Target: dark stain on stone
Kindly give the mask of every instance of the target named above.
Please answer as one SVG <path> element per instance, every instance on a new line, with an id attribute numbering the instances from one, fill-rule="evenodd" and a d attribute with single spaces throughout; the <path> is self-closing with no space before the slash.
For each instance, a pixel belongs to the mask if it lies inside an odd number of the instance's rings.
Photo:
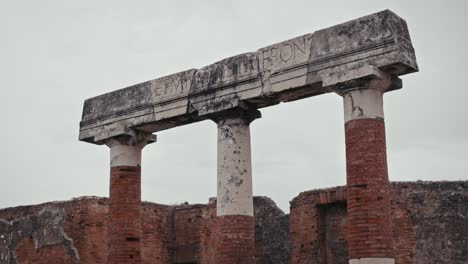
<path id="1" fill-rule="evenodd" d="M 11 221 L 7 221 L 0 219 L 0 236 L 7 239 L 0 239 L 0 253 L 6 261 L 1 263 L 17 264 L 14 252 L 18 244 L 24 239 L 31 238 L 36 245 L 37 249 L 48 246 L 62 244 L 67 254 L 75 263 L 79 263 L 79 257 L 77 249 L 74 247 L 73 242 L 65 233 L 63 229 L 63 224 L 65 217 L 64 209 L 51 207 L 46 207 L 39 212 L 39 213 L 25 217 L 16 219 Z"/>

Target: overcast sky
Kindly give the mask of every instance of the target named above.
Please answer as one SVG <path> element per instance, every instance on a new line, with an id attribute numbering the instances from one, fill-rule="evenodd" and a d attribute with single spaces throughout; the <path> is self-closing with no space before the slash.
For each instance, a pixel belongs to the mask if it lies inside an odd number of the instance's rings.
<path id="1" fill-rule="evenodd" d="M 468 1 L 284 1 L 165 1 L 130 1 L 0 0 L 0 38 L 1 140 L 0 157 L 1 173 L 0 208 L 58 200 L 87 195 L 108 196 L 109 180 L 109 148 L 77 141 L 83 102 L 86 98 L 187 69 L 201 67 L 233 55 L 256 50 L 261 47 L 386 9 L 392 10 L 407 21 L 420 68 L 420 73 L 403 76 L 404 88 L 384 95 L 385 106 L 389 176 L 392 181 L 437 180 L 468 180 L 468 125 L 467 88 Z M 345 184 L 345 153 L 342 98 L 334 93 L 262 109 L 263 118 L 254 121 L 251 126 L 254 194 L 270 196 L 284 211 L 289 211 L 289 201 L 302 191 Z M 142 191 L 143 200 L 161 203 L 205 203 L 216 194 L 216 126 L 210 120 L 158 133 L 158 142 L 146 147 L 143 154 Z"/>

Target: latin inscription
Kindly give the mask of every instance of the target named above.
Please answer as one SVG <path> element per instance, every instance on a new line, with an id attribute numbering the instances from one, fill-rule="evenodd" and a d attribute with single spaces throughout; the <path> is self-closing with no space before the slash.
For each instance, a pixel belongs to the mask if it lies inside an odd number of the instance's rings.
<path id="1" fill-rule="evenodd" d="M 279 43 L 259 50 L 258 54 L 262 70 L 275 69 L 284 66 L 290 65 L 307 61 L 310 53 L 310 46 L 312 34 L 308 34 L 303 36 Z"/>
<path id="2" fill-rule="evenodd" d="M 329 91 L 318 86 L 327 84 L 331 85 L 350 71 L 370 66 L 388 69 L 392 75 L 400 75 L 414 72 L 418 70 L 413 49 L 404 20 L 388 11 L 376 14 L 264 47 L 255 51 L 227 58 L 197 70 L 189 70 L 88 99 L 85 102 L 80 130 L 80 140 L 100 144 L 104 138 L 126 133 L 129 128 L 139 128 L 144 125 L 145 131 L 158 131 L 189 122 L 205 119 L 207 113 L 215 115 L 238 105 L 243 101 L 252 103 L 255 107 L 264 107 L 278 103 L 316 95 Z M 153 116 L 147 109 L 152 109 L 146 106 L 154 106 Z M 390 43 L 388 39 L 398 39 Z M 179 118 L 166 121 L 176 116 Z"/>
<path id="3" fill-rule="evenodd" d="M 191 85 L 193 74 L 195 70 L 190 70 L 183 72 L 179 73 L 170 75 L 153 81 L 151 87 L 152 85 L 152 90 L 154 95 L 158 98 L 167 99 L 171 98 L 178 97 L 185 95 L 189 92 Z"/>
<path id="4" fill-rule="evenodd" d="M 257 69 L 256 61 L 253 57 L 249 59 L 241 59 L 237 60 L 232 63 L 223 65 L 223 77 L 226 78 L 231 78 L 234 76 L 241 77 L 246 76 L 250 74 Z"/>
<path id="5" fill-rule="evenodd" d="M 258 72 L 258 61 L 255 53 L 248 53 L 226 59 L 198 70 L 194 79 L 194 90 L 204 90 L 217 85 L 233 83 L 240 81 L 253 76 L 257 76 Z"/>

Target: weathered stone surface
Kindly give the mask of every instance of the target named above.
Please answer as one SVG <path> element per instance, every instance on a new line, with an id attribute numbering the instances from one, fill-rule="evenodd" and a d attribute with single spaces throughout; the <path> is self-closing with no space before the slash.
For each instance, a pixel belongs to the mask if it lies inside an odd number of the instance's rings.
<path id="1" fill-rule="evenodd" d="M 186 115 L 188 103 L 188 95 L 195 69 L 181 72 L 132 86 L 85 100 L 82 119 L 80 123 L 80 139 L 86 141 L 92 139 L 96 143 L 103 144 L 105 139 L 120 135 L 132 135 L 131 127 L 144 124 L 148 126 L 147 130 L 152 131 L 158 131 L 165 128 L 165 124 L 154 124 L 153 122 L 160 120 L 168 120 Z"/>
<path id="2" fill-rule="evenodd" d="M 284 213 L 275 203 L 272 199 L 262 196 L 256 196 L 254 200 L 255 228 L 256 263 L 267 264 L 281 264 L 290 263 L 290 254 L 291 248 L 289 222 L 289 215 Z"/>
<path id="3" fill-rule="evenodd" d="M 108 263 L 108 239 L 107 239 L 109 219 L 109 198 L 84 197 L 67 201 L 4 209 L 0 209 L 0 264 L 8 264 L 15 263 L 14 255 L 22 263 L 52 264 L 59 263 L 72 264 L 77 261 L 86 264 Z M 142 202 L 141 209 L 142 216 L 141 259 L 142 263 L 148 264 L 159 263 L 163 264 L 176 263 L 194 263 L 219 264 L 214 257 L 214 248 L 218 247 L 216 212 L 216 200 L 207 204 L 186 204 L 169 206 L 146 202 Z M 286 215 L 268 197 L 255 197 L 254 204 L 256 217 L 255 236 L 259 238 L 255 254 L 262 264 L 275 264 L 288 263 L 288 245 L 289 223 Z"/>
<path id="4" fill-rule="evenodd" d="M 251 114 L 238 113 L 237 116 L 222 119 L 217 121 L 218 129 L 218 140 L 217 196 L 217 216 L 232 215 L 242 215 L 253 216 L 253 197 L 252 174 L 251 153 L 250 130 Z"/>
<path id="5" fill-rule="evenodd" d="M 404 200 L 407 204 L 407 209 L 408 216 L 414 226 L 414 234 L 415 246 L 413 256 L 416 264 L 434 263 L 447 264 L 467 264 L 468 258 L 468 181 L 460 182 L 424 182 L 408 183 L 402 182 L 393 184 L 394 196 L 395 202 Z"/>
<path id="6" fill-rule="evenodd" d="M 17 263 L 17 259 L 14 251 L 23 240 L 31 238 L 33 241 L 36 249 L 40 249 L 44 247 L 56 245 L 63 245 L 65 252 L 73 262 L 78 263 L 80 259 L 77 250 L 74 246 L 73 242 L 64 231 L 63 224 L 65 217 L 64 209 L 57 206 L 44 207 L 44 208 L 35 214 L 22 217 L 9 221 L 0 218 L 0 263 L 11 264 Z"/>
<path id="7" fill-rule="evenodd" d="M 245 100 L 257 97 L 261 95 L 262 87 L 261 81 L 259 77 L 258 62 L 255 53 L 247 53 L 228 58 L 200 69 L 196 72 L 190 95 L 190 112 L 196 112 L 198 116 L 203 116 L 239 106 L 240 100 Z"/>
<path id="8" fill-rule="evenodd" d="M 79 139 L 101 145 L 106 138 L 129 133 L 133 129 L 154 132 L 210 118 L 218 114 L 239 106 L 243 102 L 259 108 L 321 94 L 333 91 L 330 86 L 353 76 L 345 74 L 351 71 L 362 73 L 362 68 L 375 68 L 396 76 L 418 71 L 415 55 L 405 21 L 389 10 L 377 13 L 262 48 L 255 52 L 245 53 L 225 59 L 200 69 L 193 69 L 146 82 L 85 100 Z"/>
<path id="9" fill-rule="evenodd" d="M 442 182 L 422 182 L 395 182 L 391 184 L 392 210 L 392 225 L 395 259 L 395 263 L 404 264 L 425 264 L 429 263 L 452 264 L 466 264 L 468 259 L 468 220 L 468 181 Z M 290 216 L 291 222 L 292 264 L 303 263 L 347 263 L 348 254 L 348 244 L 345 240 L 348 226 L 348 214 L 346 208 L 347 200 L 351 199 L 345 187 L 307 191 L 302 193 L 291 201 L 291 211 Z M 373 259 L 366 258 L 355 262 L 360 264 Z M 379 261 L 392 261 L 389 259 L 379 259 Z"/>
<path id="10" fill-rule="evenodd" d="M 307 80 L 308 64 L 313 47 L 312 43 L 314 34 L 308 34 L 281 42 L 261 49 L 257 51 L 257 54 L 259 61 L 260 70 L 262 74 L 262 80 L 264 85 L 263 90 L 264 94 L 273 96 L 277 93 L 288 89 L 301 87 L 307 85 Z"/>
<path id="11" fill-rule="evenodd" d="M 26 263 L 35 257 L 35 263 L 71 263 L 79 257 L 79 263 L 107 263 L 107 239 L 109 216 L 109 200 L 105 198 L 86 197 L 69 201 L 0 209 L 0 248 L 1 264 L 10 264 L 12 254 L 16 252 L 16 257 Z M 256 256 L 259 264 L 314 263 L 347 263 L 347 244 L 345 240 L 347 221 L 346 203 L 347 197 L 345 186 L 328 189 L 303 192 L 291 202 L 291 215 L 284 214 L 270 199 L 263 197 L 254 197 Z M 392 183 L 392 212 L 395 254 L 396 263 L 408 264 L 412 263 L 421 264 L 435 263 L 448 264 L 467 264 L 468 246 L 468 181 L 458 182 L 406 182 Z M 215 202 L 205 205 L 186 205 L 170 206 L 144 202 L 142 206 L 142 263 L 189 263 L 193 262 L 217 264 L 213 258 L 213 249 L 216 244 L 216 206 Z M 63 255 L 61 261 L 53 262 L 48 254 L 40 254 L 45 251 L 52 254 L 54 250 Z M 41 246 L 37 248 L 28 240 L 31 233 L 33 240 L 38 240 Z M 67 248 L 59 252 L 60 247 Z M 62 230 L 66 236 L 61 237 Z M 290 259 L 290 248 L 293 255 Z"/>

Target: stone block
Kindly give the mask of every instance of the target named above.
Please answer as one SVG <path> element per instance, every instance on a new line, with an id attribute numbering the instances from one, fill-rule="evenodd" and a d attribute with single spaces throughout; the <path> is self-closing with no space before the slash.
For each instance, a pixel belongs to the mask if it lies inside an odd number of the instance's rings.
<path id="1" fill-rule="evenodd" d="M 408 74 L 418 70 L 414 51 L 405 21 L 388 9 L 377 13 L 261 48 L 256 51 L 233 56 L 201 68 L 188 70 L 87 99 L 84 104 L 82 120 L 80 124 L 80 140 L 102 145 L 105 139 L 127 133 L 130 128 L 151 133 L 207 119 L 246 103 L 256 108 L 260 108 L 317 95 L 333 91 L 330 86 L 341 80 L 348 80 L 355 75 L 360 76 L 370 71 L 381 71 L 393 76 Z"/>

